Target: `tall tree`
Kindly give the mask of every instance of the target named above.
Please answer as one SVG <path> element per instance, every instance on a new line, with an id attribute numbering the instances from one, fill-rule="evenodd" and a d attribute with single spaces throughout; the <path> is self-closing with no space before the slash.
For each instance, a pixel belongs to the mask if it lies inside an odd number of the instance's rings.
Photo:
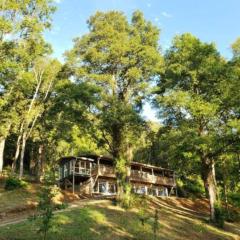
<path id="1" fill-rule="evenodd" d="M 224 139 L 220 129 L 223 123 L 221 116 L 221 85 L 225 80 L 225 70 L 226 62 L 220 55 L 213 44 L 203 43 L 198 39 L 190 34 L 184 34 L 174 38 L 172 47 L 165 53 L 165 68 L 161 75 L 161 79 L 159 83 L 159 95 L 157 98 L 159 102 L 160 115 L 165 120 L 165 124 L 175 131 L 180 131 L 181 146 L 178 150 L 183 151 L 182 156 L 188 160 L 196 160 L 200 162 L 202 178 L 204 182 L 206 191 L 210 201 L 211 218 L 214 222 L 215 216 L 214 211 L 214 207 L 217 197 L 217 189 L 215 173 L 215 162 L 219 153 L 223 150 L 223 146 L 220 140 Z"/>
<path id="2" fill-rule="evenodd" d="M 38 58 L 35 62 L 31 72 L 29 72 L 29 77 L 33 83 L 31 85 L 31 89 L 30 94 L 31 98 L 29 98 L 25 106 L 22 110 L 23 114 L 20 120 L 20 126 L 19 135 L 17 143 L 17 148 L 13 165 L 13 169 L 16 164 L 16 161 L 18 157 L 17 155 L 20 151 L 20 170 L 19 175 L 21 179 L 23 172 L 23 168 L 25 151 L 26 143 L 32 132 L 36 124 L 39 119 L 45 112 L 49 97 L 53 90 L 57 80 L 57 75 L 60 70 L 61 65 L 58 61 L 45 58 Z"/>
<path id="3" fill-rule="evenodd" d="M 44 105 L 44 112 L 38 116 L 39 120 L 32 132 L 31 139 L 36 147 L 34 152 L 33 163 L 32 165 L 38 181 L 39 180 L 47 164 L 54 168 L 57 161 L 61 156 L 66 155 L 79 154 L 79 148 L 82 152 L 84 146 L 88 149 L 96 149 L 96 143 L 94 143 L 94 139 L 89 138 L 89 126 L 92 118 L 91 110 L 98 100 L 97 97 L 98 89 L 95 87 L 85 83 L 75 83 L 68 79 L 65 75 L 64 65 L 57 77 L 58 79 L 55 83 L 47 102 Z M 50 66 L 52 72 L 52 63 Z"/>
<path id="4" fill-rule="evenodd" d="M 126 176 L 126 171 L 128 164 L 131 159 L 131 154 L 125 155 L 126 152 L 130 153 L 131 140 L 137 134 L 136 127 L 142 124 L 140 113 L 142 102 L 148 93 L 150 83 L 156 78 L 162 62 L 158 44 L 159 36 L 159 30 L 150 22 L 145 20 L 142 13 L 138 11 L 134 12 L 130 24 L 127 20 L 123 13 L 114 11 L 108 12 L 98 12 L 88 20 L 89 32 L 80 38 L 74 39 L 74 46 L 72 50 L 66 53 L 68 66 L 72 69 L 75 80 L 81 82 L 88 82 L 101 88 L 101 100 L 96 108 L 97 125 L 102 132 L 102 140 L 108 147 L 108 151 L 116 160 L 116 167 L 121 161 L 125 173 L 122 173 L 117 167 L 118 179 L 122 176 Z M 123 188 L 119 185 L 119 190 Z"/>
<path id="5" fill-rule="evenodd" d="M 1 124 L 0 135 L 0 173 L 2 169 L 3 161 L 4 142 L 11 130 L 19 124 L 18 117 L 21 112 L 20 107 L 25 105 L 25 97 L 19 89 L 20 86 L 28 87 L 30 82 L 27 73 L 31 68 L 36 58 L 49 52 L 49 48 L 43 39 L 43 31 L 50 27 L 50 17 L 55 8 L 53 5 L 51 0 L 42 0 L 38 1 L 34 0 L 26 1 L 19 1 L 5 0 L 0 3 L 1 16 L 0 17 L 0 56 L 1 60 L 0 73 L 1 77 L 0 86 L 0 100 L 1 116 L 0 120 Z"/>

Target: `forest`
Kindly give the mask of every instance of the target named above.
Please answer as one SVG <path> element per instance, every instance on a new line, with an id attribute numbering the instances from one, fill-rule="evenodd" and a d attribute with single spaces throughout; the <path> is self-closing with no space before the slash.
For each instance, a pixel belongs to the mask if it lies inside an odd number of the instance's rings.
<path id="1" fill-rule="evenodd" d="M 57 9 L 52 0 L 1 0 L 0 5 L 0 174 L 14 176 L 18 179 L 25 179 L 27 175 L 39 183 L 47 169 L 57 169 L 59 157 L 68 156 L 76 156 L 89 153 L 111 156 L 115 159 L 115 165 L 118 177 L 119 195 L 123 202 L 130 193 L 127 168 L 132 161 L 142 162 L 175 170 L 177 177 L 178 195 L 184 197 L 208 197 L 210 207 L 210 220 L 215 221 L 220 208 L 228 209 L 228 205 L 240 207 L 240 37 L 231 45 L 232 57 L 228 59 L 221 55 L 214 42 L 205 42 L 190 33 L 179 34 L 174 37 L 168 49 L 163 51 L 159 41 L 161 37 L 161 30 L 150 21 L 146 19 L 141 11 L 134 11 L 129 20 L 123 12 L 118 11 L 96 12 L 87 20 L 88 32 L 73 39 L 73 47 L 64 53 L 64 62 L 52 57 L 53 51 L 52 47 L 44 38 L 44 31 L 51 31 L 52 16 Z M 146 120 L 142 113 L 146 102 L 157 112 L 158 122 Z"/>

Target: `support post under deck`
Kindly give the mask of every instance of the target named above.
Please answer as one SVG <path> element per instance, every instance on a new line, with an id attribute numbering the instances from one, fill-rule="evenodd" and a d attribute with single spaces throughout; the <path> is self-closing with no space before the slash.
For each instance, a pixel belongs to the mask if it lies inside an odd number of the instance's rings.
<path id="1" fill-rule="evenodd" d="M 73 164 L 72 175 L 73 179 L 72 180 L 72 191 L 74 195 L 75 192 L 75 166 L 76 160 L 73 160 Z"/>

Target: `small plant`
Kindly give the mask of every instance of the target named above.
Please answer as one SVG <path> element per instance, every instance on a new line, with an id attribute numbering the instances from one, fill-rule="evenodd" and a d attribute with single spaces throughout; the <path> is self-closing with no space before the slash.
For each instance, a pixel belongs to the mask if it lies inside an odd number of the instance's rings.
<path id="1" fill-rule="evenodd" d="M 154 219 L 153 226 L 152 225 L 153 230 L 154 240 L 157 240 L 157 234 L 159 227 L 159 213 L 158 209 L 155 209 Z"/>
<path id="2" fill-rule="evenodd" d="M 223 228 L 224 226 L 225 216 L 225 212 L 221 205 L 218 202 L 217 205 L 216 203 L 214 207 L 215 211 L 215 218 L 216 226 L 220 228 Z"/>
<path id="3" fill-rule="evenodd" d="M 196 232 L 200 233 L 204 233 L 208 230 L 206 230 L 206 227 L 203 223 L 201 224 L 193 225 L 193 228 Z"/>
<path id="4" fill-rule="evenodd" d="M 228 196 L 229 202 L 234 206 L 240 208 L 240 192 L 235 192 L 233 193 L 229 193 Z"/>
<path id="5" fill-rule="evenodd" d="M 27 187 L 27 183 L 25 181 L 21 180 L 14 176 L 10 176 L 6 179 L 5 186 L 5 190 L 13 190 L 21 188 L 23 188 Z"/>
<path id="6" fill-rule="evenodd" d="M 119 202 L 120 206 L 124 208 L 125 209 L 129 209 L 133 207 L 134 207 L 135 203 L 135 195 L 131 193 L 131 186 L 129 184 L 125 184 L 125 190 L 121 197 L 120 201 Z"/>
<path id="7" fill-rule="evenodd" d="M 53 227 L 52 222 L 52 221 L 54 214 L 54 210 L 57 209 L 57 205 L 53 202 L 53 198 L 59 193 L 59 189 L 55 184 L 55 172 L 50 170 L 48 170 L 47 172 L 46 170 L 43 180 L 43 185 L 40 191 L 39 195 L 38 210 L 38 214 L 31 220 L 39 219 L 40 221 L 39 223 L 38 221 L 39 227 L 38 232 L 42 234 L 43 234 L 43 240 L 46 240 L 48 231 Z"/>
<path id="8" fill-rule="evenodd" d="M 150 219 L 150 215 L 149 217 L 147 210 L 147 206 L 146 199 L 142 197 L 143 198 L 138 197 L 140 198 L 137 198 L 137 203 L 135 204 L 140 206 L 138 206 L 139 210 L 138 216 L 140 221 L 141 221 L 142 226 L 144 226 L 146 222 Z"/>

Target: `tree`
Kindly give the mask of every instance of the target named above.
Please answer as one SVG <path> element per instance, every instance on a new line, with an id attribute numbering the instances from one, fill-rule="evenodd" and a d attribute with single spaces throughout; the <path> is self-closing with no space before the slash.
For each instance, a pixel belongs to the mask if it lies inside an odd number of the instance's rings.
<path id="1" fill-rule="evenodd" d="M 50 166 L 55 167 L 58 159 L 64 155 L 70 155 L 77 154 L 85 148 L 85 151 L 98 148 L 95 140 L 89 136 L 89 122 L 91 122 L 91 109 L 97 101 L 97 95 L 98 89 L 95 87 L 85 83 L 74 83 L 68 79 L 67 80 L 65 66 L 63 66 L 57 77 L 54 87 L 47 101 L 44 105 L 44 112 L 38 116 L 38 121 L 36 121 L 35 128 L 32 129 L 32 133 L 30 137 L 33 144 L 32 168 L 32 172 L 34 172 L 38 181 L 43 174 L 46 166 Z"/>
<path id="2" fill-rule="evenodd" d="M 178 149 L 185 160 L 195 160 L 199 161 L 201 168 L 201 175 L 205 185 L 205 188 L 210 200 L 211 220 L 215 221 L 214 207 L 217 197 L 217 186 L 215 174 L 215 162 L 219 153 L 223 150 L 224 130 L 225 124 L 222 120 L 221 115 L 222 111 L 221 100 L 221 85 L 225 80 L 226 62 L 217 51 L 214 44 L 203 43 L 198 39 L 190 34 L 184 34 L 174 38 L 172 47 L 165 53 L 165 65 L 164 70 L 161 74 L 161 78 L 159 82 L 159 88 L 157 100 L 159 104 L 160 115 L 164 120 L 166 125 L 174 131 L 180 131 L 181 146 Z"/>
<path id="3" fill-rule="evenodd" d="M 231 45 L 233 54 L 234 59 L 235 58 L 239 58 L 240 56 L 240 38 L 236 38 L 238 39 Z"/>
<path id="4" fill-rule="evenodd" d="M 23 115 L 22 113 L 22 118 L 20 121 L 20 126 L 19 135 L 17 143 L 17 148 L 14 161 L 13 168 L 15 168 L 16 162 L 18 155 L 20 149 L 21 149 L 20 160 L 20 170 L 19 177 L 21 178 L 23 174 L 23 170 L 24 156 L 26 144 L 27 140 L 31 134 L 34 127 L 37 121 L 44 113 L 48 99 L 56 83 L 57 78 L 56 78 L 61 66 L 59 62 L 55 60 L 50 60 L 46 58 L 40 58 L 35 61 L 32 71 L 28 75 L 31 82 L 30 94 L 31 98 L 28 100 L 26 105 L 24 109 L 22 109 Z"/>
<path id="5" fill-rule="evenodd" d="M 26 72 L 31 68 L 33 63 L 37 57 L 49 52 L 49 46 L 44 42 L 42 34 L 44 30 L 50 27 L 50 16 L 55 9 L 51 0 L 42 0 L 38 1 L 32 0 L 26 2 L 24 1 L 20 1 L 4 0 L 6 1 L 1 1 L 0 6 L 1 13 L 0 22 L 1 27 L 0 32 L 0 56 L 1 60 L 0 73 L 1 77 L 0 84 L 0 104 L 1 116 L 0 120 L 1 124 L 0 135 L 0 172 L 2 172 L 4 144 L 6 138 L 13 129 L 19 124 L 18 119 L 21 108 L 25 103 L 25 99 L 20 90 L 19 92 L 19 86 L 28 86 L 28 80 Z"/>
<path id="6" fill-rule="evenodd" d="M 148 92 L 150 83 L 156 78 L 162 62 L 159 50 L 158 42 L 159 38 L 159 30 L 149 22 L 145 20 L 142 13 L 138 11 L 134 12 L 130 24 L 121 12 L 111 11 L 106 13 L 98 12 L 88 20 L 89 33 L 80 38 L 74 39 L 74 46 L 72 50 L 66 53 L 67 59 L 67 64 L 72 70 L 75 81 L 89 83 L 96 85 L 100 88 L 100 100 L 95 110 L 96 123 L 102 133 L 102 137 L 101 141 L 107 145 L 109 153 L 115 158 L 117 167 L 121 161 L 125 173 L 123 173 L 117 168 L 118 179 L 127 175 L 126 170 L 131 158 L 132 139 L 137 136 L 138 131 L 136 130 L 143 122 L 139 114 L 141 109 L 142 103 Z M 122 188 L 119 183 L 118 191 Z"/>

